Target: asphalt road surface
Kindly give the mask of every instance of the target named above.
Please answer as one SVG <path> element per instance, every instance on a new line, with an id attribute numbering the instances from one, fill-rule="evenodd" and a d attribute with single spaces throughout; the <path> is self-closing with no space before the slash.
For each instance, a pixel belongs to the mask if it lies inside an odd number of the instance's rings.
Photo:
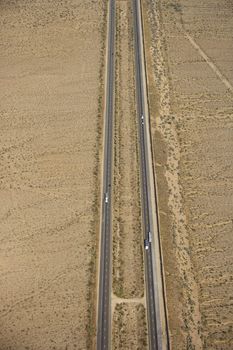
<path id="1" fill-rule="evenodd" d="M 101 233 L 99 287 L 98 313 L 97 336 L 97 350 L 104 350 L 111 349 L 111 279 L 112 267 L 111 258 L 112 244 L 111 225 L 112 167 L 112 159 L 113 151 L 112 142 L 113 126 L 114 104 L 114 83 L 115 79 L 114 72 L 115 68 L 114 64 L 115 58 L 115 0 L 109 0 L 109 18 L 108 37 L 107 60 L 106 94 L 105 117 L 105 132 L 104 155 L 103 184 L 103 195 L 102 212 Z M 145 105 L 146 99 L 143 81 L 144 68 L 142 62 L 143 56 L 141 19 L 140 0 L 132 0 L 133 4 L 135 52 L 137 107 L 139 122 L 140 167 L 141 171 L 142 197 L 143 215 L 144 231 L 145 239 L 148 239 L 149 232 L 153 232 L 150 203 L 150 185 L 148 160 L 146 123 L 148 122 L 145 113 Z M 164 349 L 162 342 L 162 327 L 158 316 L 159 312 L 155 306 L 159 304 L 158 295 L 155 290 L 155 283 L 153 265 L 153 256 L 150 242 L 148 243 L 149 248 L 145 252 L 145 272 L 147 311 L 149 342 L 149 348 L 152 350 L 160 350 Z"/>
<path id="2" fill-rule="evenodd" d="M 114 68 L 115 54 L 115 0 L 109 0 L 109 19 L 107 57 L 106 99 L 105 112 L 105 132 L 104 155 L 103 184 L 103 197 L 102 212 L 101 235 L 101 247 L 99 283 L 98 319 L 97 332 L 97 349 L 100 350 L 110 349 L 111 335 L 111 272 L 112 274 L 111 263 L 112 237 L 111 236 L 111 212 L 112 162 L 112 153 L 113 155 L 112 144 L 113 114 L 114 114 Z"/>
<path id="3" fill-rule="evenodd" d="M 149 167 L 148 154 L 148 145 L 146 125 L 149 121 L 146 112 L 146 107 L 145 103 L 147 102 L 146 89 L 144 89 L 145 75 L 145 70 L 142 63 L 144 58 L 142 31 L 141 7 L 140 0 L 133 0 L 134 33 L 135 45 L 135 59 L 136 81 L 137 103 L 137 110 L 139 121 L 139 136 L 140 158 L 141 181 L 142 191 L 143 222 L 144 228 L 144 237 L 147 241 L 148 249 L 145 249 L 145 273 L 146 291 L 147 313 L 148 326 L 149 346 L 150 350 L 161 350 L 168 347 L 168 342 L 164 345 L 162 331 L 163 333 L 163 328 L 160 317 L 160 311 L 157 306 L 161 303 L 158 294 L 157 281 L 155 277 L 156 272 L 154 266 L 152 246 L 153 242 L 149 242 L 153 236 L 153 228 L 151 204 Z"/>

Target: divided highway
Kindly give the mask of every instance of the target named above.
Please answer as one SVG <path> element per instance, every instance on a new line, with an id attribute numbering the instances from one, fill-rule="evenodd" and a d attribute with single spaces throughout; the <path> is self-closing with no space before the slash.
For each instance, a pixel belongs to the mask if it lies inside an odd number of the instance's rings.
<path id="1" fill-rule="evenodd" d="M 111 272 L 112 274 L 111 263 L 112 240 L 111 231 L 111 212 L 112 162 L 112 156 L 113 152 L 112 145 L 112 140 L 114 105 L 114 91 L 115 77 L 114 73 L 115 67 L 114 63 L 115 59 L 115 0 L 109 0 L 109 17 L 108 40 L 107 65 L 105 115 L 105 130 L 104 153 L 103 186 L 102 220 L 101 223 L 101 240 L 100 253 L 99 290 L 98 313 L 97 338 L 97 350 L 106 350 L 111 348 L 111 296 Z"/>
<path id="2" fill-rule="evenodd" d="M 159 261 L 160 255 L 155 259 L 153 247 L 155 246 L 154 239 L 157 228 L 155 229 L 156 224 L 153 220 L 152 209 L 150 168 L 148 147 L 149 141 L 146 85 L 142 31 L 140 0 L 132 0 L 133 6 L 135 49 L 135 62 L 137 105 L 137 110 L 139 121 L 139 137 L 140 159 L 141 185 L 143 216 L 144 234 L 146 241 L 145 258 L 145 272 L 146 292 L 149 345 L 149 350 L 162 350 L 169 349 L 169 342 L 167 330 L 165 330 L 163 317 L 165 312 L 164 301 L 161 303 L 161 288 L 161 275 L 157 276 L 158 269 L 155 262 Z M 98 307 L 97 328 L 97 350 L 106 350 L 111 349 L 111 310 L 112 256 L 112 222 L 111 208 L 112 202 L 112 185 L 113 127 L 114 110 L 115 60 L 115 0 L 109 0 L 109 14 L 106 80 L 105 111 L 105 130 L 104 153 L 103 180 L 102 212 L 101 229 L 100 256 L 99 281 Z"/>

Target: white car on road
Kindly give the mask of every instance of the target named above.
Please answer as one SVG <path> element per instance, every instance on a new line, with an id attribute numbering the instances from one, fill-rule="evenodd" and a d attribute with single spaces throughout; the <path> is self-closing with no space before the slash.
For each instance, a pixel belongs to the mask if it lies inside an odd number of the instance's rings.
<path id="1" fill-rule="evenodd" d="M 145 250 L 148 250 L 149 248 L 149 241 L 146 239 L 144 239 L 144 246 Z"/>
<path id="2" fill-rule="evenodd" d="M 105 196 L 105 203 L 108 203 L 108 193 L 106 193 Z"/>

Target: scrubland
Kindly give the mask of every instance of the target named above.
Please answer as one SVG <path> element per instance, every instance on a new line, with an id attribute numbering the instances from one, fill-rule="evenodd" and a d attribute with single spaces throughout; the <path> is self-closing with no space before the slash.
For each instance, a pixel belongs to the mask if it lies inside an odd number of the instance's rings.
<path id="1" fill-rule="evenodd" d="M 143 304 L 139 303 L 132 303 L 122 302 L 124 303 L 117 304 L 113 316 L 113 350 L 117 350 L 122 349 L 126 350 L 137 349 L 144 350 L 148 349 L 146 327 L 146 319 L 145 308 Z"/>
<path id="2" fill-rule="evenodd" d="M 146 53 L 154 164 L 158 180 L 159 210 L 165 274 L 169 325 L 172 349 L 197 349 L 230 350 L 233 346 L 233 308 L 232 304 L 233 292 L 233 255 L 232 224 L 233 192 L 232 188 L 233 166 L 232 156 L 233 142 L 233 110 L 232 106 L 233 85 L 232 56 L 233 52 L 232 39 L 233 22 L 232 17 L 232 5 L 230 1 L 225 0 L 220 3 L 215 0 L 199 1 L 169 1 L 165 0 L 153 1 L 143 0 Z"/>
<path id="3" fill-rule="evenodd" d="M 62 0 L 58 2 L 35 0 L 1 1 L 0 38 L 1 51 L 0 58 L 0 95 L 1 99 L 0 122 L 0 248 L 1 252 L 0 263 L 1 284 L 0 309 L 0 350 L 13 349 L 90 349 L 95 332 L 96 253 L 99 217 L 99 173 L 102 148 L 102 123 L 103 85 L 106 15 L 106 2 Z"/>

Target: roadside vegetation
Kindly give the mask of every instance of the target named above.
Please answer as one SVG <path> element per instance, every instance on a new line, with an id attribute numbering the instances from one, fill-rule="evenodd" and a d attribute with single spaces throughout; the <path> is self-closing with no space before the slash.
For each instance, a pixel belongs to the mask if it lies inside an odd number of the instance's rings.
<path id="1" fill-rule="evenodd" d="M 146 317 L 145 308 L 143 304 L 131 303 L 124 302 L 126 303 L 117 304 L 113 316 L 113 350 L 144 350 L 148 349 L 147 338 L 147 332 Z"/>

